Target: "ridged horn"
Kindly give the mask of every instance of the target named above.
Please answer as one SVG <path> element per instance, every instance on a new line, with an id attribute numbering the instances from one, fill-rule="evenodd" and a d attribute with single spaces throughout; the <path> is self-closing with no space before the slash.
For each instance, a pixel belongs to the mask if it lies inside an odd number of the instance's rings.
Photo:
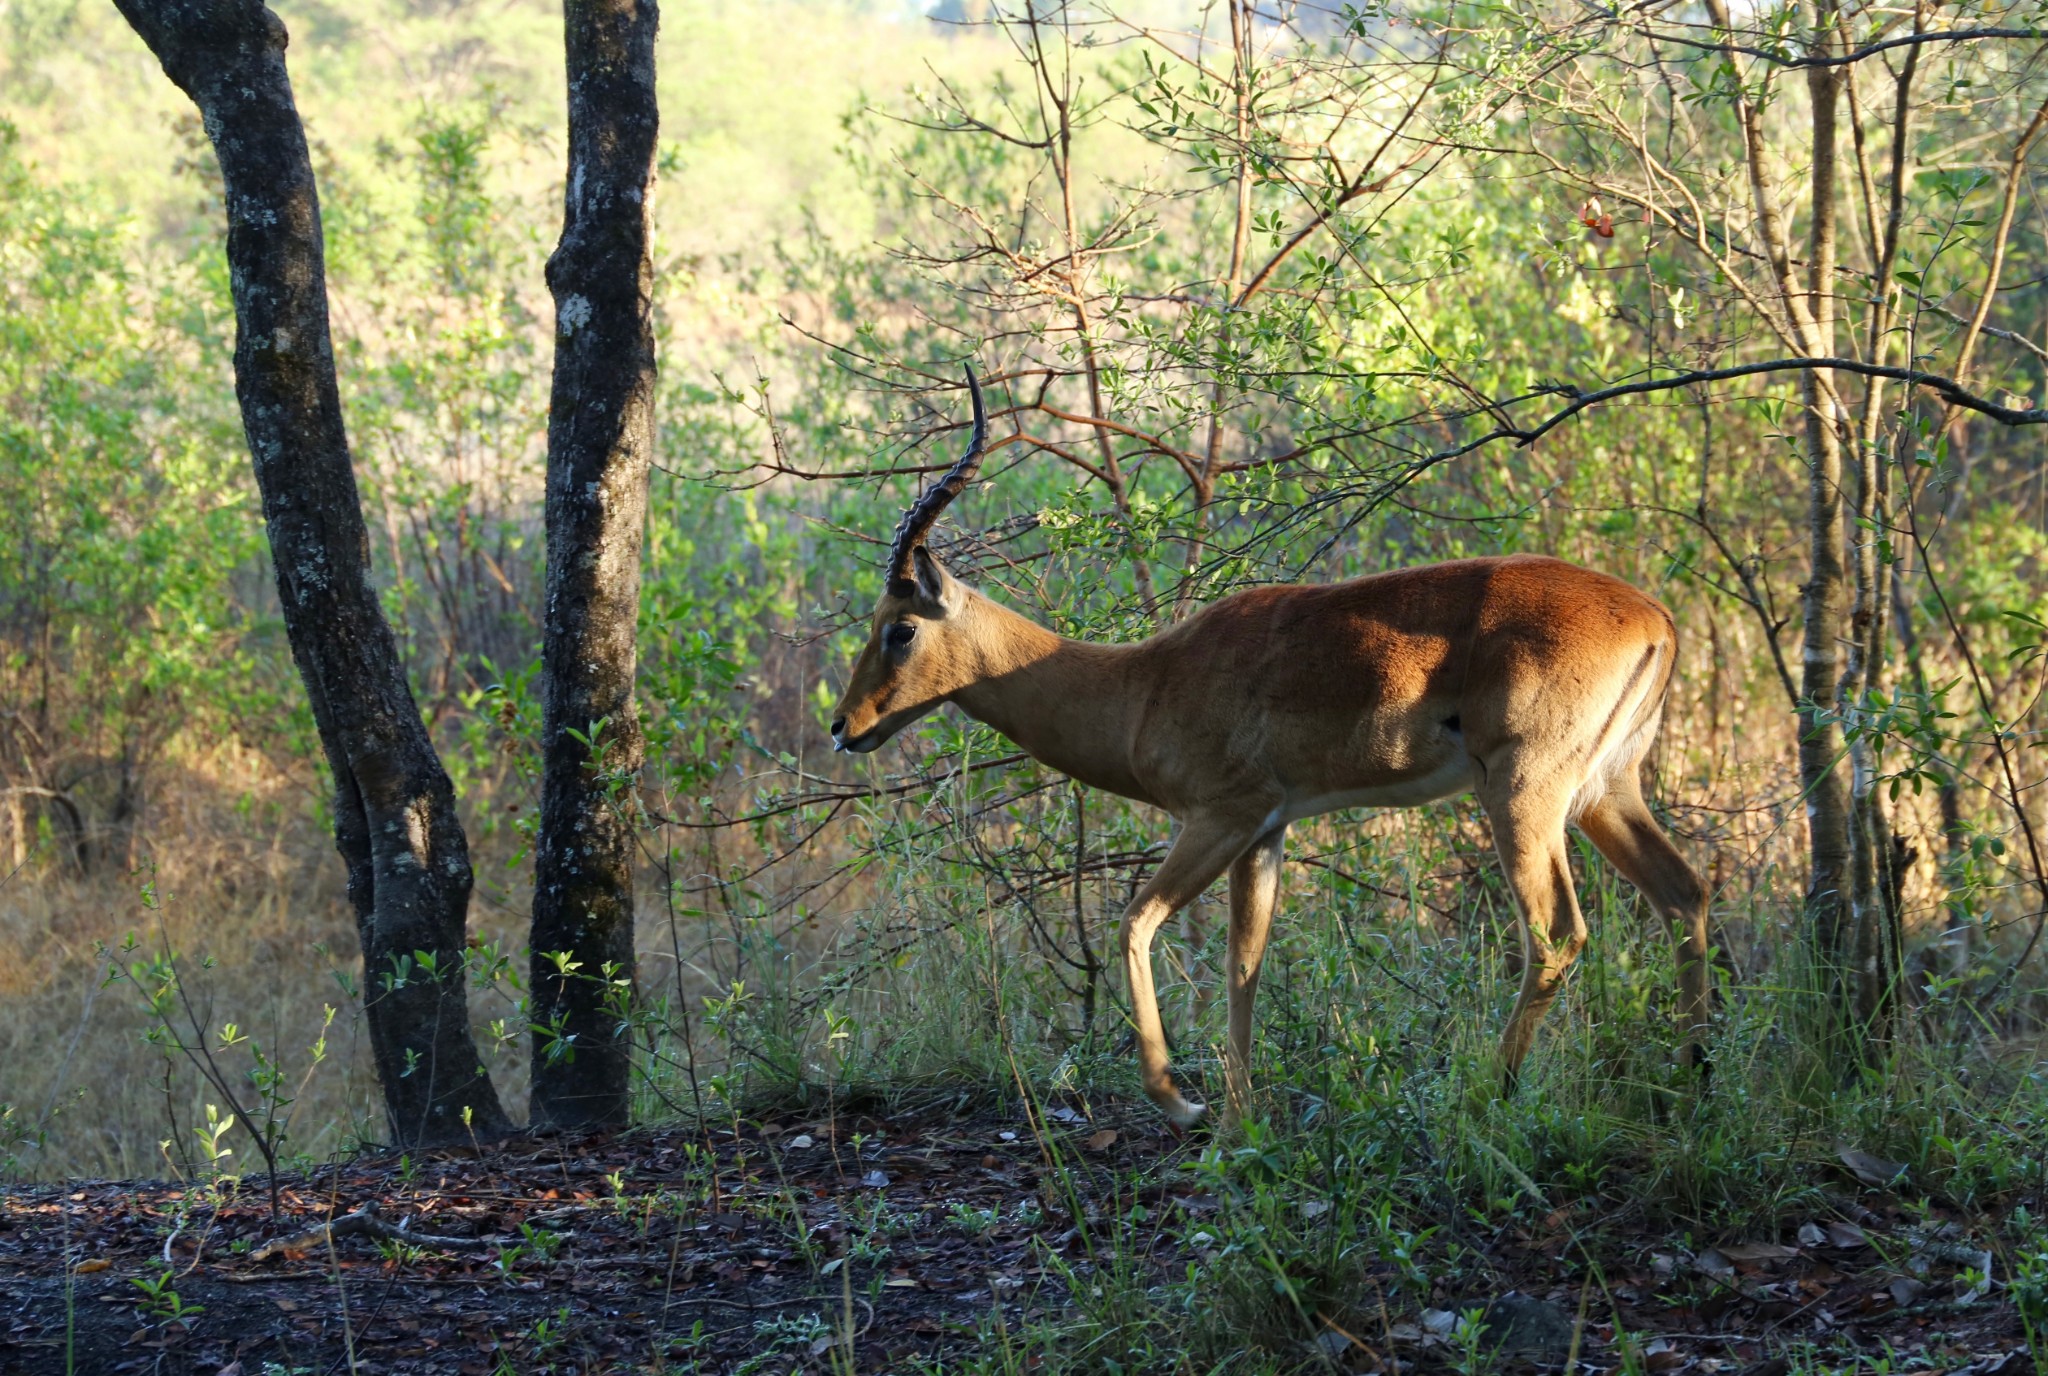
<path id="1" fill-rule="evenodd" d="M 890 556 L 888 590 L 891 596 L 906 597 L 915 592 L 914 551 L 924 543 L 932 526 L 944 509 L 973 481 L 980 468 L 988 423 L 982 394 L 973 368 L 969 365 L 964 369 L 972 403 L 973 421 L 969 446 L 961 458 L 908 508 L 896 527 Z"/>

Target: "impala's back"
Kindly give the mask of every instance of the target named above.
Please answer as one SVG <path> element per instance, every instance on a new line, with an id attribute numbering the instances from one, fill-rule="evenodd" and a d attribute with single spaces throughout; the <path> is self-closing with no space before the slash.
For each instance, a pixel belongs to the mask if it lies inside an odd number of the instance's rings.
<path id="1" fill-rule="evenodd" d="M 1227 795 L 1279 795 L 1279 822 L 1347 806 L 1408 806 L 1450 796 L 1486 783 L 1490 772 L 1514 767 L 1592 772 L 1654 726 L 1676 645 L 1670 617 L 1656 601 L 1618 579 L 1549 558 L 1515 556 L 1466 560 L 1384 573 L 1333 585 L 1259 588 L 1228 597 L 1139 647 L 1155 691 L 1130 743 L 1137 773 L 1157 802 L 1176 812 Z"/>

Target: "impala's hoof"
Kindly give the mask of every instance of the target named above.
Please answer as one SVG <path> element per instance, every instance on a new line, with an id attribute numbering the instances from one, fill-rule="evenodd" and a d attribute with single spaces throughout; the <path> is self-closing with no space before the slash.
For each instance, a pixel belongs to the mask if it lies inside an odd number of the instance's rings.
<path id="1" fill-rule="evenodd" d="M 1184 1099 L 1176 1098 L 1173 1102 L 1162 1106 L 1169 1130 L 1177 1140 L 1185 1139 L 1188 1130 L 1196 1125 L 1208 1112 L 1207 1105 L 1189 1103 Z"/>

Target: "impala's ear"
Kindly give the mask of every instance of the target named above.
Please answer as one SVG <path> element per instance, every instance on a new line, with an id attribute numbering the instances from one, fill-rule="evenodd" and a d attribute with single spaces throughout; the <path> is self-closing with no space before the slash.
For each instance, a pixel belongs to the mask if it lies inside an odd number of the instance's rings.
<path id="1" fill-rule="evenodd" d="M 960 585 L 925 547 L 921 545 L 913 550 L 913 563 L 916 579 L 918 597 L 943 612 L 951 612 L 957 608 Z"/>

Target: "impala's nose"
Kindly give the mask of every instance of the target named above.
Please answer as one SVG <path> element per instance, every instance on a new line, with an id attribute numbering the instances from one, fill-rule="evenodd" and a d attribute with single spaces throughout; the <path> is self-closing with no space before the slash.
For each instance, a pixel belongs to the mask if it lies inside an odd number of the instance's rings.
<path id="1" fill-rule="evenodd" d="M 842 738 L 846 723 L 845 717 L 841 716 L 831 723 L 830 731 L 835 751 L 841 751 L 845 748 L 842 742 Z"/>

